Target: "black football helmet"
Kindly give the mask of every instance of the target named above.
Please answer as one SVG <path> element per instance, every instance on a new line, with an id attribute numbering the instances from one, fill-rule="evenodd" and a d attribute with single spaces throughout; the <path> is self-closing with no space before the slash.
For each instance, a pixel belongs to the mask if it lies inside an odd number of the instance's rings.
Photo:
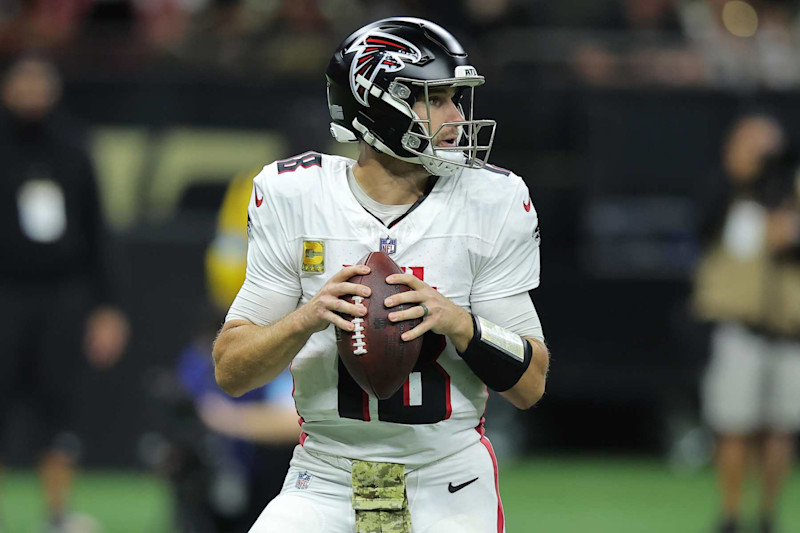
<path id="1" fill-rule="evenodd" d="M 450 176 L 460 168 L 482 168 L 488 158 L 494 136 L 496 122 L 492 120 L 474 120 L 473 115 L 474 89 L 485 81 L 467 61 L 467 55 L 457 40 L 439 25 L 423 19 L 398 17 L 384 19 L 364 26 L 345 39 L 335 52 L 327 68 L 328 102 L 332 120 L 331 133 L 338 142 L 356 142 L 361 139 L 377 150 L 401 160 L 422 165 L 433 175 Z M 419 98 L 429 106 L 428 92 L 431 87 L 456 87 L 454 101 L 460 108 L 464 121 L 445 123 L 435 131 L 431 131 L 430 121 L 419 117 L 411 108 Z M 439 131 L 448 126 L 458 127 L 459 139 L 453 146 L 437 147 L 432 141 Z M 481 135 L 487 142 L 480 144 L 477 133 L 486 127 L 490 133 Z M 465 98 L 468 102 L 466 115 L 461 105 Z"/>

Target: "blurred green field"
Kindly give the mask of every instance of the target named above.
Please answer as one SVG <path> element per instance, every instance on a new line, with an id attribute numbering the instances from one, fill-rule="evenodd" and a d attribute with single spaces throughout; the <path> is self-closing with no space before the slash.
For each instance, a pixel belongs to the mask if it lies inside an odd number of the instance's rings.
<path id="1" fill-rule="evenodd" d="M 717 496 L 712 472 L 706 469 L 698 473 L 678 475 L 671 473 L 664 463 L 650 459 L 580 457 L 548 458 L 502 463 L 501 483 L 509 533 L 545 532 L 638 533 L 704 533 L 710 531 L 715 518 Z M 90 515 L 100 523 L 105 533 L 166 533 L 172 531 L 170 518 L 171 498 L 168 484 L 154 477 L 120 472 L 91 471 L 83 473 L 77 483 L 73 506 L 76 511 Z M 34 473 L 25 471 L 10 471 L 4 476 L 0 494 L 2 498 L 2 532 L 27 533 L 41 531 L 39 489 Z M 800 475 L 793 474 L 783 498 L 780 532 L 800 531 Z M 748 508 L 754 512 L 756 501 L 754 486 L 748 489 Z"/>
<path id="2" fill-rule="evenodd" d="M 647 459 L 579 457 L 580 458 L 536 459 L 514 464 L 504 464 L 501 473 L 501 491 L 507 518 L 508 533 L 526 532 L 657 533 L 710 533 L 717 517 L 716 510 L 718 501 L 714 476 L 710 469 L 690 474 L 675 474 L 661 461 Z M 779 532 L 800 532 L 800 476 L 796 472 L 788 482 L 782 501 Z M 757 486 L 751 483 L 746 490 L 746 510 L 752 518 L 757 510 Z"/>

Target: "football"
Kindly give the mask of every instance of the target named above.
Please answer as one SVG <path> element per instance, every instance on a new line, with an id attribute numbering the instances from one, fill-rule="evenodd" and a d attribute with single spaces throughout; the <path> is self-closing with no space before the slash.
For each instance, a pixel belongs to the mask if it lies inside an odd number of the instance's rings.
<path id="1" fill-rule="evenodd" d="M 373 252 L 357 263 L 367 265 L 371 268 L 370 274 L 353 276 L 347 281 L 371 287 L 370 297 L 348 295 L 342 298 L 351 303 L 360 303 L 366 307 L 368 313 L 363 317 L 342 316 L 356 325 L 354 332 L 336 329 L 338 352 L 343 364 L 362 389 L 380 399 L 388 399 L 401 387 L 416 364 L 422 345 L 422 337 L 409 341 L 402 341 L 401 334 L 420 324 L 421 319 L 393 322 L 388 319 L 388 313 L 410 308 L 417 304 L 405 304 L 387 309 L 382 302 L 388 297 L 411 289 L 405 285 L 390 285 L 385 282 L 386 277 L 392 274 L 403 274 L 402 270 L 387 254 L 380 252 Z"/>

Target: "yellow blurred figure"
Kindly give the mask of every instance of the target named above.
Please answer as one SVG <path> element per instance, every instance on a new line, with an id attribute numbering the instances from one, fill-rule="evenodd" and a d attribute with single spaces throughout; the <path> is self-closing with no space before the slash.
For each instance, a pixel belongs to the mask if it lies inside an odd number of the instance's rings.
<path id="1" fill-rule="evenodd" d="M 205 259 L 207 288 L 210 299 L 217 308 L 227 310 L 233 301 L 245 278 L 247 251 L 247 207 L 253 188 L 253 178 L 259 171 L 247 171 L 236 176 L 229 186 L 224 198 L 217 220 L 217 231 L 213 241 L 207 250 Z"/>
<path id="2" fill-rule="evenodd" d="M 237 174 L 227 189 L 218 217 L 215 238 L 207 250 L 205 258 L 206 282 L 209 298 L 216 308 L 225 311 L 229 308 L 245 279 L 247 248 L 247 208 L 253 189 L 253 179 L 260 171 L 259 168 Z M 354 159 L 358 157 L 357 145 L 334 143 L 328 152 Z"/>

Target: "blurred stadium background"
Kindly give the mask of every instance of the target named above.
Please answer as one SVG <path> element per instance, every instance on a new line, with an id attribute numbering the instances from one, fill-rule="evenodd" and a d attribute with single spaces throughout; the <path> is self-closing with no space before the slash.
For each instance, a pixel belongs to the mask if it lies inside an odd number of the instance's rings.
<path id="1" fill-rule="evenodd" d="M 78 411 L 87 471 L 79 478 L 73 507 L 93 516 L 110 532 L 174 530 L 174 492 L 160 455 L 177 412 L 160 380 L 209 316 L 204 261 L 224 193 L 234 176 L 306 150 L 342 152 L 329 136 L 323 72 L 330 53 L 341 38 L 370 19 L 402 14 L 424 16 L 442 24 L 459 37 L 488 81 L 476 97 L 476 114 L 498 120 L 492 163 L 515 170 L 526 179 L 540 215 L 543 244 L 542 286 L 534 294 L 553 356 L 547 394 L 536 408 L 518 415 L 491 403 L 487 430 L 505 456 L 502 478 L 510 532 L 523 531 L 707 531 L 716 518 L 717 498 L 711 467 L 712 436 L 699 415 L 698 387 L 708 355 L 708 330 L 689 313 L 692 276 L 699 256 L 702 185 L 720 173 L 720 145 L 734 118 L 746 109 L 766 108 L 782 119 L 791 144 L 800 144 L 800 21 L 794 0 L 470 0 L 425 2 L 418 0 L 9 0 L 0 2 L 0 53 L 6 59 L 34 48 L 56 61 L 65 80 L 63 107 L 86 125 L 101 184 L 105 212 L 124 255 L 123 293 L 134 331 L 128 352 L 119 366 L 101 375 L 87 371 L 81 378 Z M 31 453 L 12 433 L 8 472 L 2 486 L 2 517 L 10 531 L 34 531 L 39 507 Z M 800 529 L 800 479 L 794 474 L 783 500 L 782 521 Z M 14 422 L 19 431 L 26 426 L 24 411 Z"/>

